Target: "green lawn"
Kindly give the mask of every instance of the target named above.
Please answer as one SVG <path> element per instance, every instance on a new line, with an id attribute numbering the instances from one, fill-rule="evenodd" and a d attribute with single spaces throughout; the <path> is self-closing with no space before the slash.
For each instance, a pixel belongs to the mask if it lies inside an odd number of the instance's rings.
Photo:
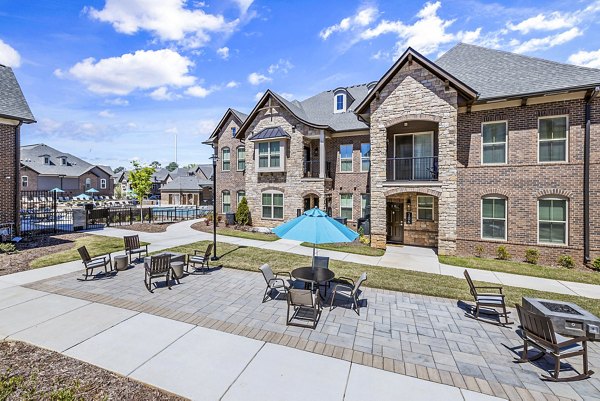
<path id="1" fill-rule="evenodd" d="M 33 260 L 29 263 L 31 268 L 38 268 L 67 262 L 80 259 L 77 249 L 82 246 L 86 246 L 92 258 L 93 257 L 107 254 L 110 252 L 123 251 L 124 249 L 123 239 L 121 238 L 93 235 L 89 235 L 87 236 L 78 238 L 74 241 L 71 249 L 43 256 Z M 148 243 L 142 242 L 142 246 Z"/>
<path id="2" fill-rule="evenodd" d="M 237 230 L 232 228 L 225 227 L 217 228 L 217 234 L 228 236 L 257 240 L 268 241 L 275 241 L 279 239 L 275 234 Z"/>
<path id="3" fill-rule="evenodd" d="M 386 251 L 381 249 L 371 247 L 368 245 L 352 242 L 354 243 L 342 243 L 320 244 L 315 247 L 321 249 L 327 250 L 344 252 L 362 255 L 371 256 L 382 256 Z M 312 248 L 314 244 L 305 242 L 300 245 L 307 247 Z"/>
<path id="4" fill-rule="evenodd" d="M 552 267 L 537 265 L 533 265 L 528 263 L 484 258 L 452 256 L 439 256 L 440 262 L 451 265 L 483 270 L 511 273 L 529 276 L 567 281 L 577 282 L 600 285 L 600 272 L 588 271 L 584 271 L 576 269 L 570 269 L 558 267 Z"/>
<path id="5" fill-rule="evenodd" d="M 357 279 L 362 272 L 368 272 L 368 279 L 367 286 L 397 291 L 435 296 L 459 300 L 472 300 L 465 280 L 441 275 L 365 265 L 335 260 L 330 260 L 330 267 L 338 277 L 342 276 Z M 311 261 L 310 257 L 276 251 L 219 243 L 218 248 L 220 259 L 217 263 L 227 268 L 255 271 L 264 263 L 268 263 L 274 271 L 291 271 L 294 267 L 309 266 Z M 586 298 L 505 286 L 504 288 L 508 305 L 520 303 L 523 296 L 546 298 L 574 302 L 596 315 L 600 315 L 600 300 Z M 174 252 L 186 253 L 196 249 L 204 249 L 210 241 L 202 241 L 184 246 L 172 248 Z"/>

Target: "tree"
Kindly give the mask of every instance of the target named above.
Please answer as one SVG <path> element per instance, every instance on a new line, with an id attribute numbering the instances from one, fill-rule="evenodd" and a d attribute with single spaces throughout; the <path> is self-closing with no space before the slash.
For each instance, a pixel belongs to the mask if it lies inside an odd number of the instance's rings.
<path id="1" fill-rule="evenodd" d="M 250 213 L 247 201 L 245 195 L 241 200 L 237 208 L 237 210 L 235 216 L 236 221 L 239 225 L 244 226 L 248 225 L 250 222 Z"/>
<path id="2" fill-rule="evenodd" d="M 161 163 L 157 161 L 153 161 L 150 165 L 152 167 L 156 170 L 160 169 L 161 167 Z"/>
<path id="3" fill-rule="evenodd" d="M 143 217 L 143 208 L 141 207 L 143 199 L 146 196 L 151 192 L 152 184 L 152 176 L 156 170 L 150 166 L 142 166 L 138 161 L 133 161 L 133 170 L 129 174 L 129 182 L 131 187 L 137 198 L 140 205 L 140 212 Z"/>
<path id="4" fill-rule="evenodd" d="M 180 166 L 175 162 L 170 162 L 166 168 L 169 172 L 171 172 L 178 168 Z"/>
<path id="5" fill-rule="evenodd" d="M 195 169 L 197 166 L 198 165 L 194 163 L 190 163 L 192 164 L 189 164 L 185 166 L 184 167 L 184 168 L 189 170 L 191 169 Z"/>
<path id="6" fill-rule="evenodd" d="M 119 185 L 115 185 L 114 190 L 114 196 L 118 199 L 123 199 L 124 196 L 122 188 L 120 184 Z"/>
<path id="7" fill-rule="evenodd" d="M 125 170 L 125 168 L 121 166 L 118 167 L 113 170 L 115 174 L 118 173 L 119 173 Z"/>

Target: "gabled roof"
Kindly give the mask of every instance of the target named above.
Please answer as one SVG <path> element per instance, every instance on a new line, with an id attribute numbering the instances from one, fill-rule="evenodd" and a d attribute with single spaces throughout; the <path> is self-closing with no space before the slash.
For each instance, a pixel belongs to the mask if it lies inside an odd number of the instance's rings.
<path id="1" fill-rule="evenodd" d="M 0 64 L 0 117 L 15 119 L 28 123 L 32 123 L 36 122 L 34 117 L 26 101 L 16 78 L 11 68 Z"/>
<path id="2" fill-rule="evenodd" d="M 75 156 L 58 150 L 44 144 L 34 144 L 21 147 L 21 164 L 43 175 L 63 175 L 71 177 L 79 176 L 97 166 L 95 166 Z M 67 166 L 56 162 L 59 156 L 67 156 Z M 50 156 L 50 164 L 44 164 L 43 155 Z"/>
<path id="3" fill-rule="evenodd" d="M 468 99 L 477 99 L 477 94 L 476 90 L 472 88 L 441 67 L 437 65 L 410 47 L 409 47 L 375 85 L 375 86 L 354 110 L 358 115 L 366 112 L 368 106 L 377 95 L 407 62 L 411 62 L 415 60 L 429 71 L 443 80 L 447 80 L 449 84 L 459 91 Z"/>
<path id="4" fill-rule="evenodd" d="M 600 85 L 600 70 L 561 63 L 463 43 L 459 43 L 448 51 L 437 60 L 436 64 L 478 91 L 480 95 L 478 100 L 498 99 L 568 90 L 591 88 Z"/>
<path id="5" fill-rule="evenodd" d="M 203 179 L 196 176 L 180 176 L 175 178 L 171 181 L 161 187 L 161 192 L 162 190 L 169 191 L 199 191 L 202 187 L 207 186 L 212 187 L 212 181 Z"/>
<path id="6" fill-rule="evenodd" d="M 219 132 L 223 129 L 223 127 L 228 120 L 230 116 L 234 118 L 240 127 L 246 120 L 248 115 L 234 109 L 229 108 L 226 112 L 211 134 L 207 141 L 207 142 L 211 142 L 218 137 Z"/>
<path id="7" fill-rule="evenodd" d="M 213 165 L 211 164 L 201 164 L 196 166 L 196 171 L 197 175 L 199 173 L 203 175 L 207 180 L 212 180 L 213 176 Z"/>
<path id="8" fill-rule="evenodd" d="M 290 135 L 283 130 L 284 129 L 279 126 L 273 127 L 266 128 L 255 134 L 249 139 L 250 141 L 257 140 L 261 140 L 277 138 L 290 138 Z"/>

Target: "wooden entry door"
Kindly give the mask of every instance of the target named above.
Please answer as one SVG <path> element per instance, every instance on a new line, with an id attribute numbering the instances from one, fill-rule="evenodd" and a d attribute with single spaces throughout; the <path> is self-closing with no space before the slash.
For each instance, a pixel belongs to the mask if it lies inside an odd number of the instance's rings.
<path id="1" fill-rule="evenodd" d="M 387 202 L 387 241 L 395 243 L 403 243 L 403 203 L 399 202 Z"/>

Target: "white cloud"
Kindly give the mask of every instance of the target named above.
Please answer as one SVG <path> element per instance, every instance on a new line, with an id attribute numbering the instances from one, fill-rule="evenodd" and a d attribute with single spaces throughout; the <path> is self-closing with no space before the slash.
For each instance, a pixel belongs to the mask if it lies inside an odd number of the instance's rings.
<path id="1" fill-rule="evenodd" d="M 272 75 L 273 74 L 279 71 L 280 72 L 284 74 L 287 74 L 294 66 L 289 60 L 285 59 L 280 59 L 277 63 L 273 64 L 271 64 L 268 68 L 268 73 Z"/>
<path id="2" fill-rule="evenodd" d="M 342 19 L 339 23 L 323 29 L 318 35 L 324 40 L 326 40 L 334 33 L 339 32 L 343 32 L 356 29 L 356 28 L 365 27 L 372 23 L 377 18 L 378 10 L 375 6 L 367 6 L 358 10 L 355 15 Z"/>
<path id="3" fill-rule="evenodd" d="M 201 4 L 188 9 L 186 0 L 106 0 L 104 7 L 100 10 L 90 7 L 84 9 L 92 18 L 104 22 L 110 23 L 116 31 L 125 34 L 132 35 L 141 30 L 147 30 L 162 41 L 175 41 L 189 48 L 200 48 L 210 41 L 210 34 L 216 32 L 231 33 L 239 23 L 239 19 L 227 22 L 222 15 L 210 14 L 199 8 Z"/>
<path id="4" fill-rule="evenodd" d="M 227 88 L 235 88 L 239 86 L 240 84 L 239 82 L 235 81 L 229 81 L 226 85 Z"/>
<path id="5" fill-rule="evenodd" d="M 206 135 L 212 133 L 212 132 L 215 128 L 218 122 L 212 119 L 206 119 L 204 120 L 197 121 L 195 133 L 197 135 Z"/>
<path id="6" fill-rule="evenodd" d="M 127 106 L 129 105 L 129 101 L 127 99 L 119 98 L 116 98 L 112 99 L 106 99 L 104 102 L 104 103 L 117 106 Z"/>
<path id="7" fill-rule="evenodd" d="M 105 118 L 112 118 L 116 115 L 114 113 L 107 109 L 105 110 L 103 110 L 98 113 L 99 116 Z"/>
<path id="8" fill-rule="evenodd" d="M 569 62 L 578 65 L 593 68 L 600 68 L 600 49 L 595 51 L 580 51 L 571 55 L 568 59 Z"/>
<path id="9" fill-rule="evenodd" d="M 239 8 L 242 15 L 246 14 L 250 6 L 252 5 L 253 1 L 254 0 L 234 0 L 235 3 L 237 3 Z"/>
<path id="10" fill-rule="evenodd" d="M 513 41 L 514 48 L 513 51 L 517 53 L 524 53 L 531 52 L 542 49 L 547 49 L 566 43 L 583 34 L 581 30 L 575 27 L 567 31 L 561 33 L 540 38 L 535 38 L 527 40 L 523 42 Z"/>
<path id="11" fill-rule="evenodd" d="M 69 76 L 82 82 L 90 91 L 101 94 L 126 95 L 137 89 L 149 89 L 168 86 L 180 87 L 194 85 L 196 77 L 189 75 L 190 68 L 194 65 L 191 60 L 170 49 L 161 50 L 139 50 L 132 54 L 125 54 L 119 57 L 108 58 L 97 61 L 92 58 L 87 58 L 76 64 L 66 72 L 57 69 L 54 74 L 60 77 Z"/>
<path id="12" fill-rule="evenodd" d="M 165 130 L 165 133 L 172 134 L 177 134 L 179 132 L 177 127 L 170 127 Z"/>
<path id="13" fill-rule="evenodd" d="M 539 30 L 542 31 L 549 31 L 572 27 L 575 22 L 574 16 L 568 14 L 566 15 L 559 12 L 553 12 L 549 14 L 539 14 L 524 20 L 517 24 L 514 24 L 510 22 L 507 24 L 507 28 L 512 31 L 518 31 L 522 34 L 527 34 L 531 31 Z"/>
<path id="14" fill-rule="evenodd" d="M 227 60 L 229 57 L 229 53 L 230 49 L 227 47 L 218 48 L 216 52 L 218 56 L 225 60 Z"/>
<path id="15" fill-rule="evenodd" d="M 21 56 L 16 50 L 1 39 L 0 40 L 0 64 L 10 67 L 17 68 L 21 65 Z"/>
<path id="16" fill-rule="evenodd" d="M 254 97 L 255 102 L 256 101 L 259 101 L 262 97 L 264 94 L 264 92 L 257 92 Z"/>
<path id="17" fill-rule="evenodd" d="M 165 86 L 161 86 L 150 93 L 149 96 L 153 99 L 159 101 L 167 101 L 174 100 L 179 97 L 179 96 L 172 92 L 168 90 L 169 89 Z"/>
<path id="18" fill-rule="evenodd" d="M 255 72 L 254 72 L 248 75 L 248 82 L 252 85 L 258 85 L 265 82 L 269 82 L 273 79 L 262 74 Z"/>
<path id="19" fill-rule="evenodd" d="M 195 85 L 186 89 L 185 94 L 195 97 L 203 98 L 209 95 L 214 90 L 208 89 L 207 89 L 199 85 Z"/>

